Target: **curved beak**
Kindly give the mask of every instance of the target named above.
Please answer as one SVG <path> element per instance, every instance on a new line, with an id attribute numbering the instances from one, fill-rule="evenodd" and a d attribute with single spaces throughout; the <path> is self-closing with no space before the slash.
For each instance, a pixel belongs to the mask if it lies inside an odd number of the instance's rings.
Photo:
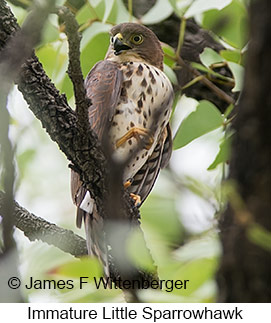
<path id="1" fill-rule="evenodd" d="M 113 42 L 114 53 L 115 55 L 119 55 L 124 51 L 132 48 L 129 46 L 120 39 L 119 34 L 115 36 L 114 43 Z"/>

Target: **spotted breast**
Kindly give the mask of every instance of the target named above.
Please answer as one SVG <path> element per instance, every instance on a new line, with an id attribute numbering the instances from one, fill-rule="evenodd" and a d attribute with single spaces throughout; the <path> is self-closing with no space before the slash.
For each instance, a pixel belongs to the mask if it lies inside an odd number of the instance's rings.
<path id="1" fill-rule="evenodd" d="M 127 165 L 124 171 L 124 181 L 134 177 L 137 171 L 145 164 L 147 159 L 151 156 L 159 140 L 164 128 L 169 121 L 173 98 L 173 91 L 171 83 L 163 72 L 154 66 L 138 62 L 130 62 L 121 64 L 121 70 L 123 74 L 123 83 L 119 99 L 112 122 L 111 128 L 109 132 L 109 139 L 113 147 L 115 147 L 114 157 L 122 161 L 134 154 L 134 156 Z M 118 141 L 134 128 L 137 129 L 142 129 L 142 133 L 137 136 L 133 136 L 118 146 Z M 145 136 L 150 136 L 148 147 L 144 147 L 138 152 L 138 139 Z"/>

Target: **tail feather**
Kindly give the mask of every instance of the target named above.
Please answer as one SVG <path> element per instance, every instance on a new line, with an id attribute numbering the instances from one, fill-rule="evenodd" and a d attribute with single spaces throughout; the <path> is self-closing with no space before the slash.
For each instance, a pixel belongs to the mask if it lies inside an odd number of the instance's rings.
<path id="1" fill-rule="evenodd" d="M 100 261 L 103 266 L 105 276 L 108 277 L 110 276 L 109 270 L 108 253 L 108 249 L 105 238 L 104 229 L 103 219 L 99 216 L 95 204 L 94 206 L 92 214 L 86 213 L 85 211 L 84 220 L 85 227 L 87 246 L 89 255 L 97 257 Z"/>
<path id="2" fill-rule="evenodd" d="M 170 127 L 168 124 L 163 133 L 152 154 L 147 161 L 136 174 L 133 179 L 132 185 L 128 188 L 129 192 L 141 196 L 141 203 L 143 203 L 152 189 L 161 168 L 165 167 L 167 165 L 171 155 L 172 149 L 172 139 Z"/>
<path id="3" fill-rule="evenodd" d="M 105 276 L 109 278 L 109 269 L 108 252 L 108 248 L 106 242 L 104 228 L 104 222 L 102 217 L 98 214 L 95 202 L 91 197 L 90 193 L 83 187 L 82 183 L 78 174 L 72 171 L 71 178 L 71 186 L 72 196 L 73 200 L 77 207 L 76 222 L 77 227 L 81 228 L 83 221 L 85 226 L 86 238 L 88 253 L 89 255 L 97 257 L 103 265 Z"/>

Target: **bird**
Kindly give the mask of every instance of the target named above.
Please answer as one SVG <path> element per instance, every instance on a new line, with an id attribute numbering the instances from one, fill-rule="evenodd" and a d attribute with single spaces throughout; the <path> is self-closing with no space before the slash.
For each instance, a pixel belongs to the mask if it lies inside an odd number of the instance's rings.
<path id="1" fill-rule="evenodd" d="M 85 80 L 86 95 L 91 101 L 88 112 L 90 128 L 94 131 L 102 145 L 106 141 L 112 151 L 113 158 L 118 161 L 128 161 L 123 170 L 123 184 L 135 201 L 136 206 L 140 207 L 151 191 L 161 168 L 165 167 L 168 163 L 172 152 L 172 136 L 169 122 L 172 108 L 174 93 L 171 83 L 163 71 L 163 51 L 159 39 L 149 28 L 137 23 L 122 23 L 113 27 L 110 31 L 110 43 L 104 59 L 95 64 L 88 74 Z M 71 177 L 71 190 L 73 202 L 77 207 L 77 225 L 80 229 L 83 220 L 85 223 L 86 239 L 89 254 L 97 257 L 102 262 L 105 273 L 109 277 L 108 252 L 108 247 L 101 237 L 104 221 L 99 215 L 93 198 L 83 185 L 78 174 L 72 170 Z"/>

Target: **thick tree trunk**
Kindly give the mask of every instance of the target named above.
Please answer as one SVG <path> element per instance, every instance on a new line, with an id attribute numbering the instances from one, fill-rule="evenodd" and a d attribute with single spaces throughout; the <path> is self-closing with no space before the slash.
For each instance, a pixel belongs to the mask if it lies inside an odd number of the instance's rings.
<path id="1" fill-rule="evenodd" d="M 232 155 L 230 167 L 230 178 L 236 183 L 236 190 L 229 196 L 229 206 L 221 220 L 220 226 L 223 251 L 221 266 L 217 277 L 219 288 L 219 301 L 226 302 L 271 302 L 271 258 L 268 234 L 264 235 L 264 229 L 270 232 L 271 226 L 271 138 L 270 134 L 271 116 L 271 67 L 270 63 L 271 51 L 271 0 L 260 0 L 252 2 L 250 10 L 251 16 L 250 24 L 251 28 L 251 40 L 249 46 L 246 69 L 244 89 L 238 109 L 237 116 L 233 126 L 236 132 L 232 147 Z M 261 228 L 258 232 L 258 240 L 256 243 L 255 229 Z M 267 237 L 267 242 L 264 242 L 264 237 Z"/>

